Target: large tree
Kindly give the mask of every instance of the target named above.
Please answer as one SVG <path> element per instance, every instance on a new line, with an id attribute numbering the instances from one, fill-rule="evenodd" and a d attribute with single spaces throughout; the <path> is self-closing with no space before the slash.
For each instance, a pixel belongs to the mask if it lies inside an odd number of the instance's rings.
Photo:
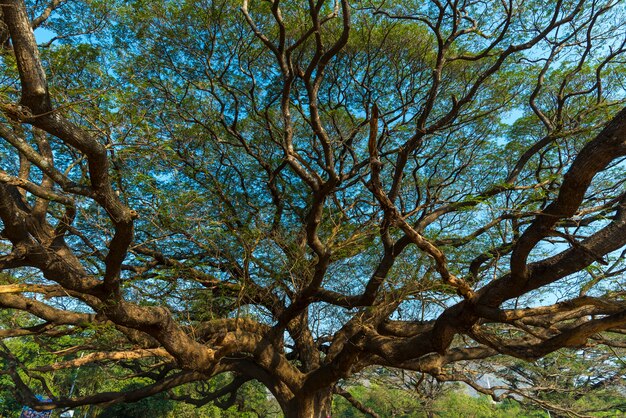
<path id="1" fill-rule="evenodd" d="M 287 417 L 325 417 L 334 394 L 354 400 L 343 385 L 358 372 L 377 367 L 412 370 L 444 380 L 469 380 L 455 364 L 507 355 L 530 362 L 567 346 L 582 354 L 587 345 L 621 348 L 626 327 L 623 248 L 626 243 L 626 115 L 625 102 L 626 10 L 616 0 L 388 1 L 311 0 L 306 2 L 207 0 L 99 2 L 95 0 L 3 1 L 0 30 L 2 49 L 0 213 L 2 235 L 0 306 L 12 315 L 3 319 L 1 354 L 18 400 L 43 408 L 136 401 L 158 393 L 197 405 L 217 399 L 226 406 L 243 383 L 255 379 L 269 389 Z M 62 394 L 48 384 L 55 371 L 110 363 L 118 365 L 116 378 L 142 377 L 126 391 L 111 391 L 94 383 Z M 39 345 L 47 363 L 28 367 L 16 350 L 15 340 Z M 221 388 L 196 384 L 227 373 Z M 33 391 L 47 391 L 52 403 L 37 403 Z"/>

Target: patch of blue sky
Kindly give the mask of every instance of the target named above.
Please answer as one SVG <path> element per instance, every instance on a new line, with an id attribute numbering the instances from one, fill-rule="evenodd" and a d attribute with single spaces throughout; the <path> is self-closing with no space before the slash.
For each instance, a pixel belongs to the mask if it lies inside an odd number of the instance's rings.
<path id="1" fill-rule="evenodd" d="M 518 107 L 507 111 L 501 117 L 501 122 L 506 125 L 511 126 L 524 115 L 525 112 L 523 108 Z"/>
<path id="2" fill-rule="evenodd" d="M 46 28 L 40 27 L 36 29 L 35 28 L 34 35 L 35 33 L 35 38 L 38 44 L 44 44 L 49 42 L 53 40 L 57 35 L 56 33 Z"/>

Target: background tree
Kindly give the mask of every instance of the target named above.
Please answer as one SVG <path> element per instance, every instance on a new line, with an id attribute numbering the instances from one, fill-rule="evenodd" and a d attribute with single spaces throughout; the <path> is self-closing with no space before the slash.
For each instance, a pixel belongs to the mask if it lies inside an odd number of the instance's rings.
<path id="1" fill-rule="evenodd" d="M 503 355 L 531 362 L 565 347 L 581 350 L 592 343 L 621 350 L 626 314 L 622 284 L 626 222 L 623 163 L 626 150 L 623 59 L 626 36 L 623 4 L 613 1 L 438 2 L 248 2 L 194 0 L 173 2 L 9 1 L 2 4 L 3 69 L 0 194 L 3 246 L 0 305 L 11 313 L 24 312 L 0 332 L 3 338 L 19 337 L 52 356 L 40 367 L 27 366 L 8 343 L 0 349 L 18 401 L 48 408 L 137 401 L 159 393 L 192 404 L 214 401 L 230 406 L 244 383 L 257 380 L 271 392 L 287 417 L 328 416 L 333 395 L 351 397 L 340 385 L 360 371 L 376 366 L 416 371 L 445 380 L 467 380 L 467 371 L 453 366 Z M 70 394 L 47 383 L 56 371 L 113 363 L 140 383 L 115 392 L 95 384 Z M 196 384 L 224 374 L 223 387 L 212 390 Z M 32 30 L 45 26 L 53 36 L 38 46 Z M 54 402 L 38 405 L 32 390 L 45 392 Z M 66 340 L 65 351 L 52 347 Z"/>

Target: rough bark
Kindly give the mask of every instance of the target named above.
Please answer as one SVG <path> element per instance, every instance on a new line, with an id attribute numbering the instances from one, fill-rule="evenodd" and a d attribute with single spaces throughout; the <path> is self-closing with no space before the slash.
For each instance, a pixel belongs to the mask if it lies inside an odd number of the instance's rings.
<path id="1" fill-rule="evenodd" d="M 333 393 L 331 388 L 326 388 L 314 393 L 300 393 L 287 403 L 283 409 L 286 418 L 327 418 L 331 416 L 332 408 L 332 399 Z"/>

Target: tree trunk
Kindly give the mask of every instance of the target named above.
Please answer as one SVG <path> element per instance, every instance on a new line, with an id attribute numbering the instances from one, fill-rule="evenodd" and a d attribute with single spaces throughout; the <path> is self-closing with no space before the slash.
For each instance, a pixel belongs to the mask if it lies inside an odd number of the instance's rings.
<path id="1" fill-rule="evenodd" d="M 332 398 L 332 389 L 326 389 L 310 394 L 301 394 L 289 401 L 283 409 L 286 418 L 331 418 Z"/>

